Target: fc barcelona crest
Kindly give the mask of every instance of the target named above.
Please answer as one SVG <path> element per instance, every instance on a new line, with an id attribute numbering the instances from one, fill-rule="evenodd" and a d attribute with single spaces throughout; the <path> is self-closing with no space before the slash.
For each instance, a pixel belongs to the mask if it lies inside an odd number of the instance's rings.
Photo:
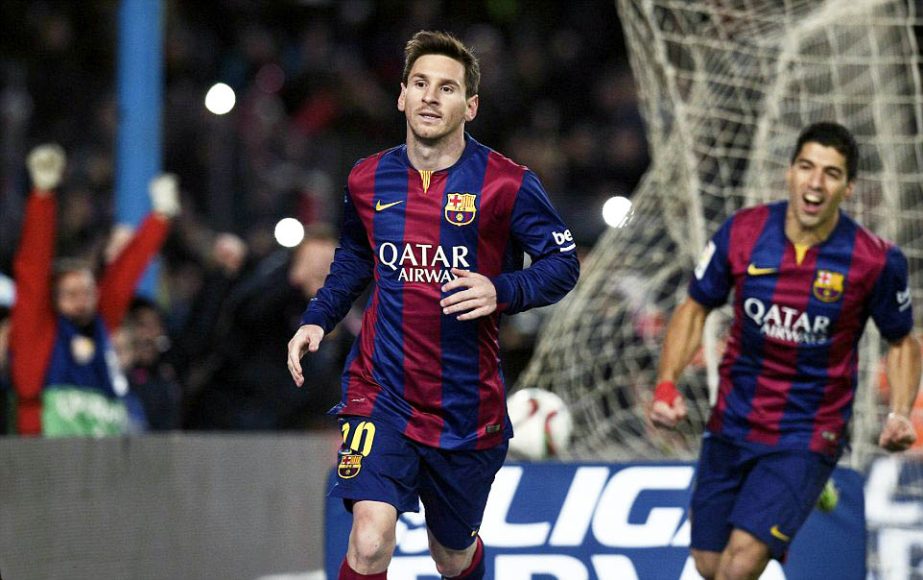
<path id="1" fill-rule="evenodd" d="M 340 478 L 347 479 L 355 477 L 359 472 L 361 468 L 362 455 L 355 453 L 343 453 L 342 450 L 339 454 L 339 462 L 337 468 L 337 473 Z"/>
<path id="2" fill-rule="evenodd" d="M 448 193 L 444 213 L 447 221 L 452 224 L 458 226 L 463 226 L 472 222 L 476 216 L 477 210 L 476 206 L 477 194 L 469 193 Z"/>
<path id="3" fill-rule="evenodd" d="M 834 302 L 841 298 L 844 290 L 844 275 L 840 273 L 826 270 L 818 270 L 816 279 L 813 284 L 813 294 L 817 299 L 827 303 Z"/>

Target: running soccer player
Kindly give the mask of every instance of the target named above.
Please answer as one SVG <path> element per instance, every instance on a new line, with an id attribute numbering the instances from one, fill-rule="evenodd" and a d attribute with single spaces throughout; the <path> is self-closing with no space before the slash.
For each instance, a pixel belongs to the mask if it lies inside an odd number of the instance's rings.
<path id="1" fill-rule="evenodd" d="M 298 387 L 304 383 L 300 359 L 317 347 L 370 281 L 374 280 L 360 334 L 345 365 L 342 402 L 336 408 L 345 440 L 338 456 L 338 480 L 331 493 L 343 499 L 354 519 L 339 579 L 384 579 L 395 545 L 395 530 L 398 514 L 424 506 L 431 554 L 442 577 L 480 579 L 484 573 L 483 545 L 477 534 L 491 484 L 504 459 L 512 429 L 506 414 L 505 389 L 499 362 L 498 324 L 500 312 L 510 314 L 558 301 L 576 284 L 579 268 L 574 240 L 551 204 L 536 175 L 474 140 L 464 130 L 478 112 L 479 64 L 468 48 L 448 33 L 420 31 L 408 41 L 397 109 L 406 116 L 406 144 L 361 159 L 349 174 L 340 244 L 325 284 L 303 314 L 303 324 L 289 343 L 288 366 Z M 532 266 L 523 270 L 523 251 L 531 256 Z"/>
<path id="2" fill-rule="evenodd" d="M 650 416 L 657 425 L 672 427 L 686 417 L 686 405 L 674 383 L 698 349 L 707 313 L 726 302 L 733 288 L 734 317 L 721 366 L 717 400 L 706 427 L 691 504 L 691 551 L 700 574 L 706 578 L 757 578 L 772 558 L 783 560 L 793 537 L 807 518 L 843 450 L 857 384 L 858 342 L 870 316 L 888 343 L 887 374 L 893 389 L 892 404 L 878 443 L 889 451 L 907 450 L 916 437 L 908 417 L 921 375 L 919 343 L 914 336 L 907 261 L 898 247 L 872 234 L 840 210 L 840 203 L 852 194 L 857 173 L 858 147 L 852 134 L 840 124 L 824 122 L 807 126 L 799 136 L 787 172 L 788 200 L 740 210 L 724 223 L 704 249 L 689 286 L 688 297 L 678 308 L 669 323 L 658 371 L 658 381 Z"/>

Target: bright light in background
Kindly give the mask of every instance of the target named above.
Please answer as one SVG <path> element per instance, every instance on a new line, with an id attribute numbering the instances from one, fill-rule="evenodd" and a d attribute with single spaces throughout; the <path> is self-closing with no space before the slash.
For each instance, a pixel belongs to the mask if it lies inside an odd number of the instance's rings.
<path id="1" fill-rule="evenodd" d="M 223 115 L 232 110 L 236 102 L 236 96 L 232 88 L 226 84 L 222 83 L 215 83 L 208 91 L 205 97 L 205 107 L 212 113 L 216 115 Z"/>
<path id="2" fill-rule="evenodd" d="M 296 218 L 284 218 L 277 223 L 274 230 L 274 237 L 279 244 L 285 247 L 291 248 L 296 246 L 302 242 L 305 233 L 303 225 Z"/>
<path id="3" fill-rule="evenodd" d="M 627 219 L 632 209 L 632 203 L 628 198 L 621 196 L 615 196 L 608 199 L 604 204 L 602 210 L 602 215 L 605 222 L 609 227 L 618 228 L 622 227 L 627 224 Z"/>

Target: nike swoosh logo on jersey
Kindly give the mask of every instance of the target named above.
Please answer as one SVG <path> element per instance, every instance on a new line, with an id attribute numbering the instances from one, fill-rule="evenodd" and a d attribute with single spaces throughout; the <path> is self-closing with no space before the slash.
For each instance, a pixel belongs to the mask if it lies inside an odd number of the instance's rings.
<path id="1" fill-rule="evenodd" d="M 382 204 L 381 200 L 377 200 L 375 208 L 376 211 L 379 212 L 399 204 L 403 203 L 403 200 Z"/>
<path id="2" fill-rule="evenodd" d="M 792 539 L 789 536 L 780 531 L 778 525 L 774 525 L 770 530 L 771 535 L 776 538 L 784 542 L 788 542 Z"/>
<path id="3" fill-rule="evenodd" d="M 760 276 L 765 275 L 774 274 L 778 272 L 778 268 L 761 268 L 756 266 L 756 265 L 752 263 L 748 265 L 747 274 L 751 276 Z"/>

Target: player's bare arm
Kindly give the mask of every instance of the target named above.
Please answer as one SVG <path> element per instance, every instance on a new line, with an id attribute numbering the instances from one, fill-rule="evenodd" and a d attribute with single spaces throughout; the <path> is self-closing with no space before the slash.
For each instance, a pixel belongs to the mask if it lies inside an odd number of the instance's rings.
<path id="1" fill-rule="evenodd" d="M 450 271 L 457 277 L 442 287 L 442 292 L 450 292 L 459 288 L 466 288 L 439 301 L 445 315 L 461 312 L 457 320 L 470 320 L 492 314 L 497 309 L 497 296 L 496 289 L 490 279 L 475 272 L 454 268 Z"/>
<path id="2" fill-rule="evenodd" d="M 287 363 L 288 369 L 296 385 L 300 388 L 304 383 L 303 370 L 301 364 L 301 359 L 308 353 L 316 352 L 325 334 L 324 330 L 318 325 L 308 324 L 300 326 L 288 344 L 288 354 Z"/>
<path id="3" fill-rule="evenodd" d="M 650 419 L 654 424 L 662 427 L 673 428 L 686 418 L 687 410 L 683 395 L 675 388 L 675 382 L 700 347 L 703 329 L 709 310 L 691 298 L 687 298 L 674 313 L 668 326 L 658 369 L 657 388 L 650 413 Z"/>
<path id="4" fill-rule="evenodd" d="M 886 419 L 879 440 L 879 445 L 889 451 L 903 451 L 910 447 L 916 440 L 915 430 L 909 418 L 910 411 L 916 398 L 921 376 L 921 364 L 920 343 L 913 334 L 908 334 L 905 338 L 890 344 L 886 360 L 886 369 L 888 381 L 891 386 L 891 410 Z"/>

